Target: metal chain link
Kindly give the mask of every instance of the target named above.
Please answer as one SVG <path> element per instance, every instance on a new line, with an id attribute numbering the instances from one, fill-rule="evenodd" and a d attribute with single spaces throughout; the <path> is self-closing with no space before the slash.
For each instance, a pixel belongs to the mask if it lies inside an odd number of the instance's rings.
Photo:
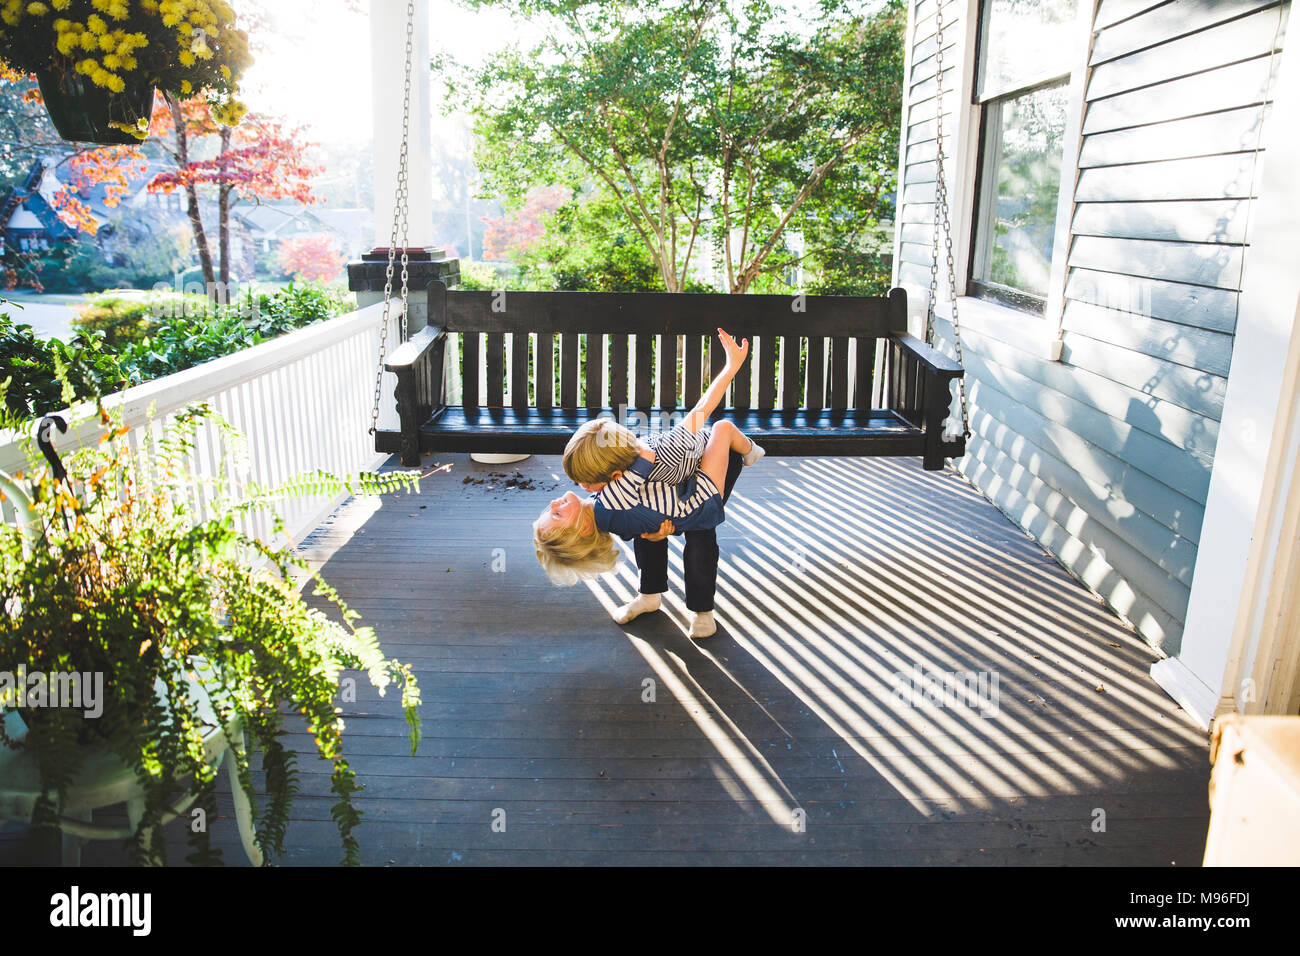
<path id="1" fill-rule="evenodd" d="M 933 346 L 935 310 L 938 287 L 938 266 L 941 224 L 946 254 L 947 280 L 950 299 L 955 353 L 958 364 L 965 366 L 960 334 L 953 248 L 945 169 L 942 111 L 943 79 L 943 39 L 942 0 L 938 2 L 935 15 L 936 21 L 936 176 L 931 267 L 925 333 L 925 341 Z M 965 438 L 970 438 L 966 392 L 963 378 L 957 378 L 961 416 L 961 424 Z"/>
<path id="2" fill-rule="evenodd" d="M 401 296 L 404 314 L 398 331 L 402 342 L 407 339 L 408 301 L 408 223 L 409 201 L 408 178 L 408 157 L 411 81 L 415 11 L 415 0 L 408 0 L 407 17 L 402 135 L 399 157 L 399 167 L 395 192 L 394 219 L 388 251 L 378 365 L 375 378 L 374 394 L 369 434 L 376 434 L 390 316 L 395 256 L 400 230 L 401 248 Z"/>

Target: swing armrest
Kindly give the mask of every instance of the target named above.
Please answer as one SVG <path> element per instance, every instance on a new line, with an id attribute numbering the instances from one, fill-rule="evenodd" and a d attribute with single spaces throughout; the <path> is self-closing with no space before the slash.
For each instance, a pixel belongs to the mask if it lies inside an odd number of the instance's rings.
<path id="1" fill-rule="evenodd" d="M 901 347 L 912 354 L 923 367 L 929 372 L 943 375 L 948 379 L 965 376 L 963 367 L 947 355 L 935 349 L 916 337 L 902 333 L 895 333 L 894 337 Z"/>
<path id="2" fill-rule="evenodd" d="M 398 348 L 385 363 L 385 368 L 397 376 L 395 394 L 400 422 L 400 449 L 402 464 L 410 466 L 419 464 L 420 455 L 419 442 L 420 429 L 435 413 L 443 408 L 443 361 L 446 338 L 445 329 L 435 326 L 426 326 Z"/>
<path id="3" fill-rule="evenodd" d="M 965 439 L 963 435 L 952 441 L 943 441 L 943 423 L 951 412 L 950 384 L 954 379 L 963 378 L 965 373 L 962 366 L 946 355 L 913 336 L 895 333 L 894 338 L 902 348 L 913 356 L 922 370 L 922 388 L 920 416 L 923 423 L 924 433 L 923 467 L 927 470 L 941 470 L 946 458 L 965 455 Z"/>

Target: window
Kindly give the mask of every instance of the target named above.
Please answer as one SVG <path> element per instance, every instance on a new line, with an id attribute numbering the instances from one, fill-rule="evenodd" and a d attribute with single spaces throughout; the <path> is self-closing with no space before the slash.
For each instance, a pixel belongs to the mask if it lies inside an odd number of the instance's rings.
<path id="1" fill-rule="evenodd" d="M 986 0 L 981 5 L 979 65 L 976 80 L 976 100 L 981 109 L 981 142 L 971 267 L 968 294 L 996 300 L 1042 314 L 1047 297 L 1059 197 L 1070 63 L 1061 53 L 1070 49 L 1076 0 Z"/>

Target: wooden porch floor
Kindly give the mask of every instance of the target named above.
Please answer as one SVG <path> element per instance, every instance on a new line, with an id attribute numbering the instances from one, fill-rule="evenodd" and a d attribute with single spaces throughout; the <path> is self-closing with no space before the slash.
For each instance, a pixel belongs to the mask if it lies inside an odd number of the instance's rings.
<path id="1" fill-rule="evenodd" d="M 1208 820 L 1206 738 L 1148 678 L 1153 653 L 978 494 L 952 473 L 924 473 L 916 462 L 878 459 L 767 459 L 741 476 L 720 532 L 719 632 L 697 643 L 687 638 L 680 577 L 680 540 L 674 541 L 674 587 L 660 612 L 618 627 L 606 612 L 636 592 L 631 559 L 597 584 L 561 590 L 549 585 L 532 554 L 529 524 L 547 502 L 570 487 L 555 457 L 536 457 L 516 466 L 481 466 L 455 454 L 425 460 L 452 468 L 424 479 L 421 494 L 348 502 L 303 545 L 326 579 L 376 628 L 387 653 L 415 664 L 423 691 L 423 745 L 411 758 L 396 699 L 377 697 L 362 680 L 357 704 L 343 704 L 349 760 L 366 789 L 357 799 L 363 860 L 368 865 L 651 864 L 1200 865 Z M 284 864 L 332 865 L 341 857 L 324 764 L 304 759 Z M 894 690 L 920 672 L 973 672 L 989 679 L 978 703 L 949 699 L 939 706 Z M 230 864 L 243 864 L 224 773 L 215 839 Z M 31 848 L 14 825 L 0 832 L 0 863 L 31 862 Z M 116 842 L 87 845 L 84 865 L 123 862 Z M 179 823 L 169 826 L 171 862 L 184 859 L 184 831 Z M 523 475 L 525 488 L 491 480 L 491 472 Z"/>

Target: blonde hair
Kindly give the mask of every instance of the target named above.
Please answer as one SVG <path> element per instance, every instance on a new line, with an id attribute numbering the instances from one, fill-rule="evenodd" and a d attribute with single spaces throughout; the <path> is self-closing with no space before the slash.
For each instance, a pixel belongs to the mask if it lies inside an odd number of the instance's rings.
<path id="1" fill-rule="evenodd" d="M 565 472 L 574 481 L 580 484 L 596 484 L 610 481 L 615 471 L 629 470 L 638 456 L 638 445 L 636 437 L 630 430 L 608 417 L 590 421 L 579 427 L 566 445 L 562 461 Z"/>
<path id="2" fill-rule="evenodd" d="M 593 519 L 589 531 L 583 531 L 583 514 L 573 525 L 557 528 L 548 535 L 543 535 L 538 526 L 546 515 L 546 511 L 533 525 L 533 541 L 539 563 L 552 582 L 559 586 L 572 586 L 580 579 L 593 578 L 616 567 L 619 554 L 611 535 L 596 528 Z M 589 505 L 583 504 L 584 511 L 590 509 Z"/>

